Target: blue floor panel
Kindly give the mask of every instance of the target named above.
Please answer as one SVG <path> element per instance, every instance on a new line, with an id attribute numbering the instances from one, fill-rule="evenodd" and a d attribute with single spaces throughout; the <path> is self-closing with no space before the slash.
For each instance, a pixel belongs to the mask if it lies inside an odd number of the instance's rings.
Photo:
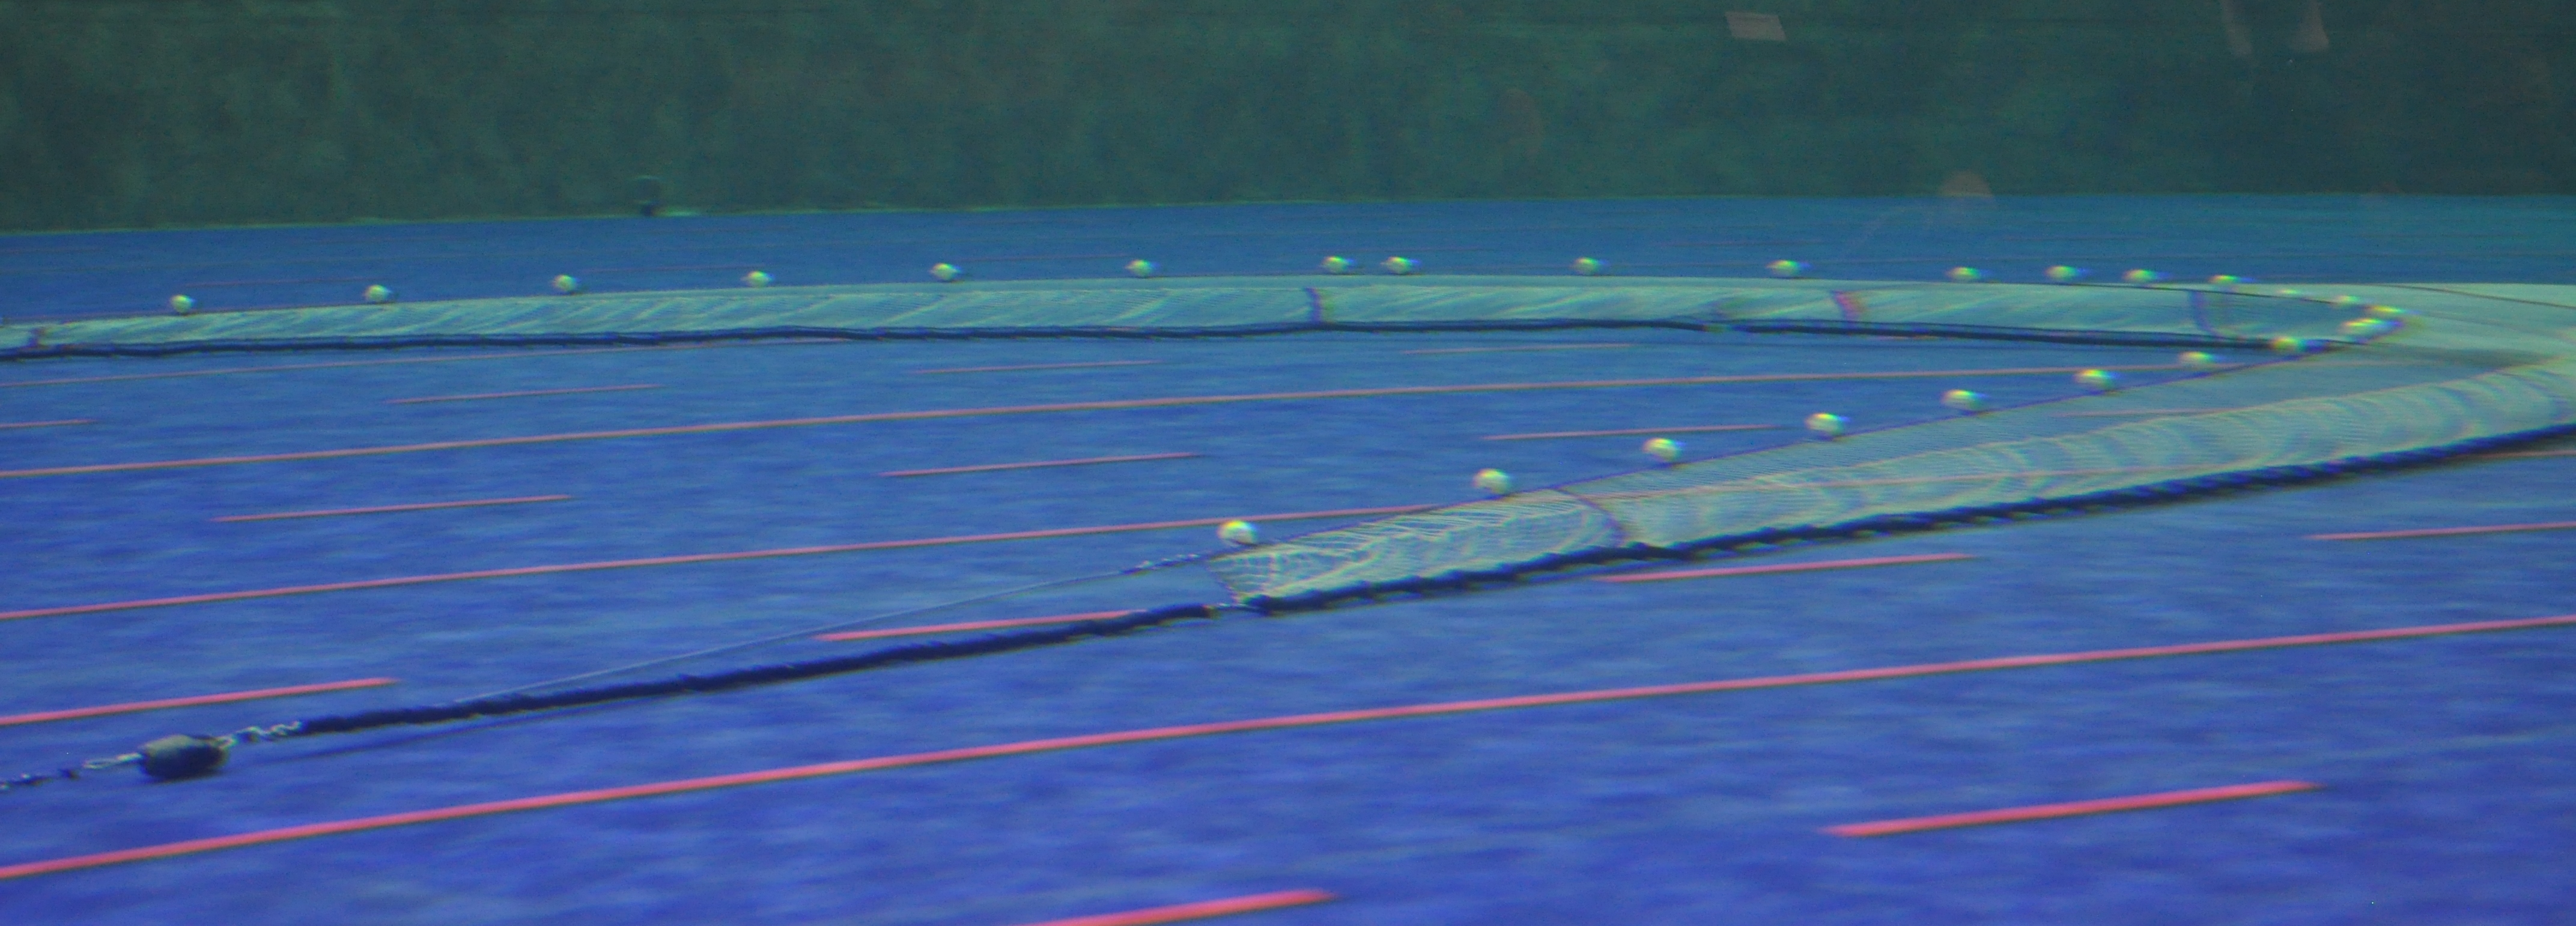
<path id="1" fill-rule="evenodd" d="M 1234 734 L 932 765 L 376 830 L 0 882 L 0 917 L 13 922 L 1011 924 L 1304 887 L 1341 900 L 1239 917 L 1241 923 L 2548 923 L 2574 899 L 2556 860 L 2575 839 L 2576 630 L 2531 630 L 1665 697 Z M 2361 542 L 2306 540 L 2316 533 L 2576 520 L 2569 456 L 2466 461 L 2117 511 L 1788 549 L 1727 566 L 1955 552 L 1966 561 L 1615 586 L 1564 574 L 1496 590 L 1268 617 L 1231 615 L 1108 640 L 534 717 L 306 739 L 243 749 L 219 776 L 158 785 L 126 772 L 1 795 L 0 865 L 450 805 L 1043 738 L 1311 712 L 2053 653 L 2576 613 L 2564 531 Z M 1496 434 L 1728 424 L 1770 429 L 1677 435 L 1697 457 L 1796 442 L 1817 410 L 1872 428 L 1936 417 L 1941 390 L 1969 386 L 2011 403 L 2075 394 L 2067 376 L 1955 376 L 1344 398 L 823 425 L 0 480 L 0 612 L 533 565 L 1466 500 L 1487 465 L 1534 486 L 1639 467 L 1641 435 L 1488 442 Z M 738 263 L 799 283 L 912 279 L 926 263 L 982 256 L 984 277 L 1100 276 L 1137 254 L 1177 272 L 1299 272 L 1328 249 L 1364 259 L 1419 249 L 1432 271 L 1553 272 L 1575 253 L 1717 275 L 1800 254 L 1829 274 L 1929 279 L 1956 262 L 2027 276 L 2061 260 L 2291 278 L 2568 282 L 2562 200 L 2009 199 L 1984 211 L 1906 201 L 1675 201 L 1266 207 L 576 221 L 42 236 L 0 240 L 11 318 L 136 312 L 190 283 L 365 276 L 419 297 L 522 294 L 569 270 L 605 289 L 725 285 Z M 760 344 L 666 350 L 322 352 L 0 365 L 0 422 L 92 418 L 96 424 L 0 431 L 0 469 L 14 470 L 875 412 L 1374 387 L 1632 378 L 2165 364 L 2170 350 L 1623 331 L 1183 340 Z M 1205 527 L 455 581 L 0 621 L 0 714 L 382 676 L 396 686 L 0 728 L 0 772 L 52 768 L 161 736 L 448 698 L 1210 548 Z M 2258 799 L 1868 839 L 1824 835 L 1837 824 L 2276 780 L 2316 781 L 2321 790 Z M 1222 600 L 1208 576 L 1184 568 L 907 619 L 905 625 Z M 218 524 L 218 516 L 560 493 L 565 502 Z M 888 470 L 1175 451 L 1196 459 L 902 478 Z M 208 307 L 336 301 L 328 282 L 206 288 Z M 897 640 L 787 643 L 688 669 L 859 652 Z M 405 405 L 396 398 L 650 383 L 651 389 Z M 925 375 L 926 369 L 1130 360 L 1152 365 Z M 49 380 L 344 363 L 352 365 L 44 385 Z M 1570 345 L 1588 348 L 1409 355 L 1414 350 Z M 1265 523 L 1276 537 L 1357 519 Z"/>

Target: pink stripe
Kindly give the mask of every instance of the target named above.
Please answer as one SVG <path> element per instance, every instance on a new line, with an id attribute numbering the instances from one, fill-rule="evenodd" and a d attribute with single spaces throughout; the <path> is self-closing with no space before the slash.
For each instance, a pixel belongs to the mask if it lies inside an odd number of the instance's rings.
<path id="1" fill-rule="evenodd" d="M 662 388 L 659 384 L 631 384 L 626 385 L 515 391 L 474 394 L 443 395 L 386 400 L 386 404 L 410 404 L 523 397 L 641 390 Z"/>
<path id="2" fill-rule="evenodd" d="M 195 706 L 255 700 L 383 686 L 395 684 L 398 680 L 391 678 L 369 678 L 345 681 L 106 705 L 102 706 L 0 716 L 0 727 Z"/>
<path id="3" fill-rule="evenodd" d="M 929 375 L 1041 370 L 1075 369 L 1151 365 L 1165 362 L 1157 360 L 1124 360 L 1091 362 L 1034 364 L 928 369 L 911 371 L 916 375 Z"/>
<path id="4" fill-rule="evenodd" d="M 1500 347 L 1479 347 L 1407 350 L 1400 352 L 1405 355 L 1431 355 L 1572 350 L 1595 349 L 1622 349 L 1637 346 L 1632 343 L 1580 343 Z"/>
<path id="5" fill-rule="evenodd" d="M 216 517 L 210 520 L 217 523 L 225 523 L 412 511 L 532 503 L 568 500 L 574 497 L 569 495 L 544 495 L 538 496 L 429 503 L 420 503 L 367 507 L 301 511 Z"/>
<path id="6" fill-rule="evenodd" d="M 878 413 L 534 435 L 272 454 L 88 465 L 0 471 L 0 479 L 322 459 L 559 442 L 859 423 L 1085 411 L 1142 409 L 1256 402 L 1425 395 L 1805 381 L 1947 378 L 1974 375 L 2052 375 L 2079 372 L 2080 367 L 2036 367 L 1968 370 L 1750 375 L 1583 381 L 1494 383 L 1445 386 L 1386 387 L 1275 393 L 1212 395 Z M 2099 367 L 2117 371 L 2162 370 L 2179 368 L 2171 364 Z"/>
<path id="7" fill-rule="evenodd" d="M 1450 715 L 1484 711 L 2031 667 L 2573 625 L 2576 614 L 2551 617 L 2293 636 L 1992 659 L 1401 706 L 1164 727 L 1016 742 L 545 795 L 311 824 L 54 859 L 0 867 L 1 880 L 338 834 L 534 810 L 872 771 L 1112 745 L 1377 720 Z"/>
<path id="8" fill-rule="evenodd" d="M 1608 576 L 1598 578 L 1594 581 L 1613 583 L 1631 583 L 1714 577 L 1773 574 L 1968 560 L 1974 556 L 1958 553 L 1942 553 L 1824 561 L 1819 562 L 1701 569 Z"/>
<path id="9" fill-rule="evenodd" d="M 2473 458 L 2482 459 L 2542 458 L 2576 456 L 2576 449 L 2557 449 L 2559 450 L 2517 451 L 2476 454 Z"/>
<path id="10" fill-rule="evenodd" d="M 880 472 L 881 477 L 906 477 L 1041 468 L 1079 466 L 1100 464 L 1194 458 L 1203 455 L 1189 452 L 1166 453 L 1010 463 Z"/>
<path id="11" fill-rule="evenodd" d="M 1 388 L 73 384 L 335 368 L 508 359 L 534 357 L 648 351 L 685 350 L 798 343 L 827 343 L 834 339 L 789 339 L 773 341 L 547 350 L 434 357 L 421 357 L 231 368 L 5 382 L 0 382 Z"/>
<path id="12" fill-rule="evenodd" d="M 6 620 L 104 612 L 470 580 L 863 551 L 1106 534 L 1219 525 L 1234 518 L 1203 518 L 1186 520 L 883 541 L 532 566 L 191 595 L 0 612 L 0 620 Z M 1261 522 L 1363 516 L 1424 510 L 1436 506 L 1412 505 L 1247 516 L 1241 520 Z"/>
<path id="13" fill-rule="evenodd" d="M 1680 433 L 1697 433 L 1779 429 L 1782 425 L 1754 424 L 1731 424 L 1653 428 L 1638 428 L 1603 430 L 1524 433 L 1483 436 L 1482 441 L 1506 441 Z"/>
<path id="14" fill-rule="evenodd" d="M 94 419 L 64 419 L 58 420 L 0 423 L 0 430 L 60 426 L 84 425 L 96 423 Z"/>
<path id="15" fill-rule="evenodd" d="M 845 641 L 916 635 L 922 635 L 1069 623 L 1118 617 L 1136 612 L 1131 611 L 1099 611 L 1032 618 L 996 620 L 834 633 L 817 635 L 814 639 L 824 641 Z"/>
<path id="16" fill-rule="evenodd" d="M 2332 541 L 2349 541 L 2471 535 L 2576 529 L 2576 521 L 2517 524 L 2382 531 L 2377 532 L 2335 533 L 2309 535 L 2306 539 Z"/>
<path id="17" fill-rule="evenodd" d="M 1314 904 L 1339 899 L 1336 895 L 1318 890 L 1293 890 L 1123 912 L 1048 921 L 1027 926 L 1151 926 Z"/>
<path id="18" fill-rule="evenodd" d="M 1822 831 L 1844 837 L 1868 837 L 2002 823 L 2061 818 L 2250 798 L 2316 790 L 2323 786 L 2305 781 L 2275 781 L 2158 793 L 2153 794 L 1851 824 L 1828 827 Z"/>

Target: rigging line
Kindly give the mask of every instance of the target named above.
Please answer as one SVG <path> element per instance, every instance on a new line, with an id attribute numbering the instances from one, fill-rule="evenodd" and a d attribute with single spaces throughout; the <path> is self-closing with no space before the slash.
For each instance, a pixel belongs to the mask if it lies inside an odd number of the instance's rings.
<path id="1" fill-rule="evenodd" d="M 646 669 L 664 665 L 865 626 L 876 623 L 1040 591 L 1144 572 L 1198 560 L 1207 554 L 1192 554 L 1144 563 L 1116 571 L 1046 581 L 918 607 L 879 614 L 819 627 L 808 628 L 532 683 L 457 699 L 451 703 L 473 702 Z"/>

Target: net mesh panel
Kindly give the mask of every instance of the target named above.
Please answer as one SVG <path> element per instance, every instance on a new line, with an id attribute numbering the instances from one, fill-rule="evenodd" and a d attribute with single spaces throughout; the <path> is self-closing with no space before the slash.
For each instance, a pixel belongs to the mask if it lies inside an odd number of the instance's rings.
<path id="1" fill-rule="evenodd" d="M 2213 288 L 1860 283 L 1843 280 L 1451 278 L 1246 278 L 895 285 L 569 296 L 128 318 L 0 328 L 11 357 L 438 344 L 641 342 L 775 336 L 903 337 L 1214 336 L 1340 330 L 1395 331 L 1644 326 L 1741 331 L 1838 331 L 2236 347 L 2242 352 L 2280 336 L 2338 340 L 2338 350 L 2253 363 L 2138 387 L 1572 483 L 1302 535 L 1212 558 L 1207 565 L 1240 603 L 1277 608 L 1626 556 L 1665 555 L 1771 538 L 1892 526 L 2115 496 L 2183 491 L 2276 474 L 2315 474 L 2373 462 L 2426 458 L 2576 426 L 2576 286 L 2335 286 L 2361 303 Z M 2404 305 L 2416 315 L 2393 336 L 2356 339 L 2338 331 L 2370 302 Z"/>

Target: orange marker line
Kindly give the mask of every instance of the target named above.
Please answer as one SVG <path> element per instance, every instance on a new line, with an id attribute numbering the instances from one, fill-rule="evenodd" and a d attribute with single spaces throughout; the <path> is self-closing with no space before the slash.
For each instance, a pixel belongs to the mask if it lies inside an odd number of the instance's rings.
<path id="1" fill-rule="evenodd" d="M 1047 921 L 1026 926 L 1151 926 L 1320 903 L 1339 899 L 1337 895 L 1318 890 L 1292 890 L 1124 912 Z"/>
<path id="2" fill-rule="evenodd" d="M 1750 375 L 1549 382 L 1519 382 L 1432 386 L 1386 387 L 1271 393 L 1194 396 L 892 412 L 533 435 L 284 453 L 10 470 L 0 470 L 0 479 L 355 457 L 431 451 L 576 441 L 874 422 L 927 420 L 1006 415 L 1157 408 L 1256 402 L 1423 395 L 1776 382 L 2069 374 L 2087 367 L 2032 367 L 1965 370 Z M 2107 370 L 2126 371 L 2178 369 L 2177 364 L 2100 367 Z"/>
<path id="3" fill-rule="evenodd" d="M 1101 733 L 854 760 L 538 796 L 341 820 L 2 866 L 2 880 L 337 834 L 525 811 L 873 771 L 1113 745 L 1378 720 L 1450 715 L 1503 709 L 1606 702 L 1681 695 L 1926 676 L 1995 670 L 2576 625 L 2576 614 L 2551 617 L 2437 625 L 2000 658 L 1641 687 L 1559 693 L 1354 710 Z"/>
<path id="4" fill-rule="evenodd" d="M 411 576 L 30 609 L 0 612 L 0 620 L 8 620 L 92 613 L 458 581 L 618 569 L 989 542 L 1107 534 L 1219 525 L 1233 518 L 1203 518 L 1185 520 L 867 542 L 830 545 L 570 563 Z M 1413 505 L 1256 515 L 1241 519 L 1258 522 L 1316 519 L 1419 511 L 1435 506 Z"/>
<path id="5" fill-rule="evenodd" d="M 364 679 L 135 702 L 71 709 L 0 716 L 0 727 L 194 706 L 237 702 L 392 685 L 399 681 L 392 678 L 370 678 Z"/>
<path id="6" fill-rule="evenodd" d="M 1436 355 L 1482 353 L 1547 351 L 1597 349 L 1621 349 L 1637 346 L 1632 343 L 1606 343 L 1559 344 L 1500 347 L 1476 347 L 1408 350 L 1400 352 L 1405 355 Z"/>
<path id="7" fill-rule="evenodd" d="M 814 639 L 822 641 L 845 641 L 893 637 L 1059 624 L 1118 617 L 1133 613 L 1133 611 L 1099 611 L 1032 618 L 995 620 L 870 630 L 841 632 L 817 635 Z"/>
<path id="8" fill-rule="evenodd" d="M 428 503 L 419 503 L 337 509 L 299 511 L 215 517 L 209 520 L 218 523 L 227 523 L 412 511 L 532 503 L 570 500 L 572 495 L 550 495 Z"/>
<path id="9" fill-rule="evenodd" d="M 1160 364 L 1165 361 L 1153 360 L 1108 361 L 1014 365 L 927 369 L 911 371 L 916 375 L 933 375 L 996 372 L 1116 367 Z"/>
<path id="10" fill-rule="evenodd" d="M 703 349 L 790 343 L 832 343 L 837 339 L 783 339 L 774 341 L 717 343 L 523 351 L 519 352 L 277 365 L 21 381 L 0 383 L 2 388 L 173 378 L 298 370 L 509 359 L 517 358 L 627 352 Z"/>
<path id="11" fill-rule="evenodd" d="M 2488 534 L 2576 529 L 2576 521 L 2517 524 L 2344 533 L 2309 535 L 2306 539 L 2332 541 L 2352 541 Z"/>
<path id="12" fill-rule="evenodd" d="M 1953 828 L 2060 818 L 2223 801 L 2317 790 L 2323 786 L 2305 781 L 2275 781 L 2258 783 L 2167 792 L 2153 794 L 1851 824 L 1826 827 L 1824 833 L 1853 838 L 1881 836 Z"/>
<path id="13" fill-rule="evenodd" d="M 95 419 L 83 419 L 56 420 L 0 423 L 0 430 L 45 427 L 95 424 Z"/>
<path id="14" fill-rule="evenodd" d="M 2543 458 L 2576 456 L 2576 449 L 2556 449 L 2558 450 L 2514 451 L 2477 454 L 2471 458 L 2486 459 Z"/>
<path id="15" fill-rule="evenodd" d="M 624 385 L 496 392 L 490 393 L 442 395 L 385 400 L 387 404 L 413 404 L 509 398 L 642 390 L 662 388 L 659 384 L 629 384 Z"/>
<path id="16" fill-rule="evenodd" d="M 1545 432 L 1493 435 L 1479 438 L 1486 441 L 1508 441 L 1679 433 L 1696 433 L 1778 429 L 1785 426 L 1764 424 L 1731 424 L 1653 428 L 1639 428 L 1581 431 Z"/>
<path id="17" fill-rule="evenodd" d="M 1064 467 L 1116 463 L 1192 458 L 1203 455 L 1189 452 L 1165 453 L 1026 462 L 893 471 L 881 472 L 878 476 L 894 478 L 1041 468 Z"/>
<path id="18" fill-rule="evenodd" d="M 1637 583 L 1699 578 L 1789 573 L 1970 560 L 1974 556 L 1958 553 L 1942 553 L 1824 561 L 1819 562 L 1697 569 L 1598 577 L 1594 581 L 1612 583 Z"/>

